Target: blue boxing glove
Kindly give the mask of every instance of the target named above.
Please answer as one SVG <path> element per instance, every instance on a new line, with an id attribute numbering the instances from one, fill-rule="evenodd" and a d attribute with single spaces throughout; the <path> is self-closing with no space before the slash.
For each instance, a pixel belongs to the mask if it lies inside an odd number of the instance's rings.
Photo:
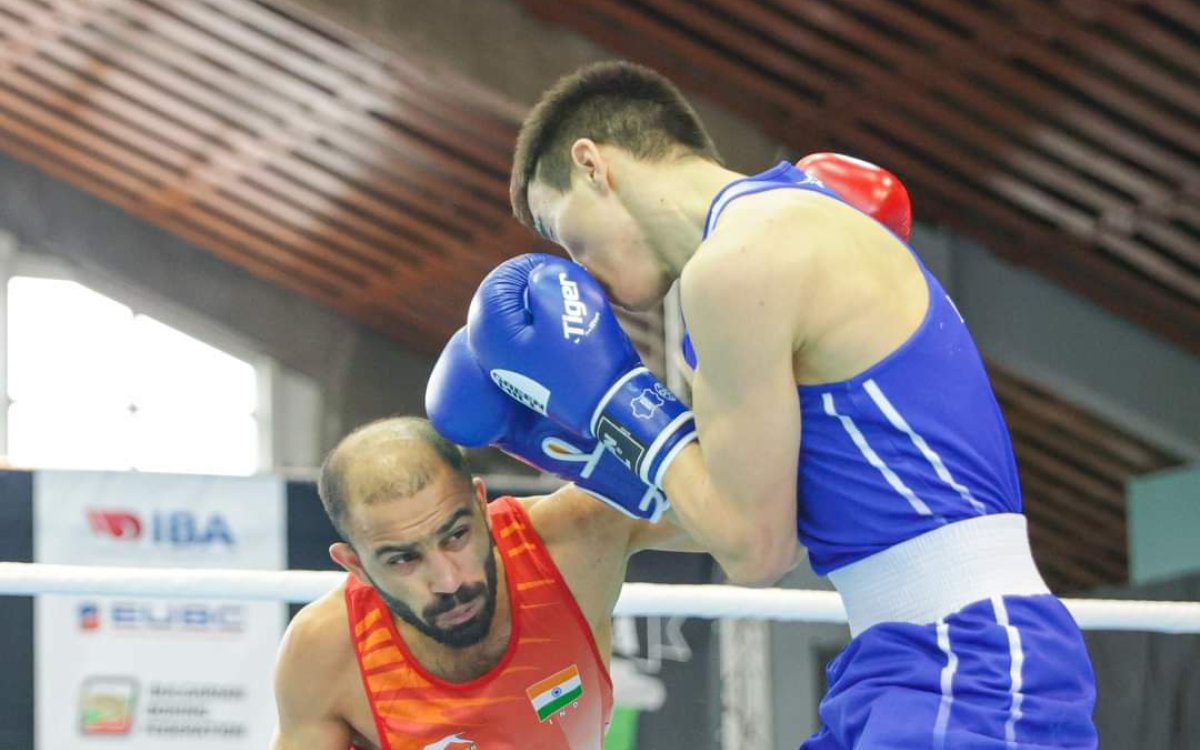
<path id="1" fill-rule="evenodd" d="M 495 386 L 481 368 L 469 348 L 466 329 L 462 328 L 453 336 L 443 351 L 430 376 L 425 397 L 426 411 L 435 429 L 449 440 L 468 447 L 494 445 L 524 462 L 573 482 L 581 489 L 630 517 L 656 522 L 669 504 L 658 489 L 641 481 L 595 440 L 580 437 L 513 401 Z"/>
<path id="2" fill-rule="evenodd" d="M 471 303 L 467 321 L 471 349 L 494 382 L 515 400 L 577 433 L 598 440 L 646 483 L 660 487 L 670 462 L 686 444 L 697 438 L 693 414 L 645 367 L 617 321 L 599 284 L 581 267 L 559 257 L 529 253 L 506 261 L 486 276 Z"/>

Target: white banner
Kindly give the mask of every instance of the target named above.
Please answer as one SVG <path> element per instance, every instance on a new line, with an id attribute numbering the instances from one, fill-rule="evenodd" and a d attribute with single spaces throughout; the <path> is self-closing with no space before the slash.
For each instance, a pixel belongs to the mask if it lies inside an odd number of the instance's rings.
<path id="1" fill-rule="evenodd" d="M 54 596 L 38 596 L 35 615 L 35 733 L 37 750 L 116 749 L 236 750 L 269 747 L 275 724 L 272 678 L 275 654 L 287 617 L 281 604 L 197 599 Z M 34 559 L 41 563 L 280 570 L 286 566 L 285 485 L 276 477 L 235 478 L 100 472 L 38 472 L 34 482 Z"/>

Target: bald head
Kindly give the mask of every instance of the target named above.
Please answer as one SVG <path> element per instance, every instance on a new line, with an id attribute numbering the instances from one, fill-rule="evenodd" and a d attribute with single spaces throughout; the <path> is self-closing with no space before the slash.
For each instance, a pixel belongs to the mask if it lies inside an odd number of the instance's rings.
<path id="1" fill-rule="evenodd" d="M 345 437 L 326 458 L 319 477 L 318 489 L 324 508 L 341 536 L 347 541 L 346 520 L 353 504 L 371 505 L 382 501 L 401 499 L 414 495 L 445 474 L 450 474 L 452 481 L 461 482 L 468 491 L 473 484 L 464 453 L 454 444 L 442 437 L 427 420 L 415 417 L 393 417 L 366 424 Z"/>

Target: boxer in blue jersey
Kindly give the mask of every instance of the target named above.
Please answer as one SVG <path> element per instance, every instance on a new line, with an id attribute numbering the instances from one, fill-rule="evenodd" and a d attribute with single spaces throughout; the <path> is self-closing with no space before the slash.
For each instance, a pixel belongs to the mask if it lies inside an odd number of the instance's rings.
<path id="1" fill-rule="evenodd" d="M 804 545 L 814 570 L 829 576 L 845 602 L 854 639 L 829 667 L 830 689 L 820 707 L 823 728 L 802 746 L 811 750 L 906 748 L 1094 748 L 1094 678 L 1079 629 L 1058 600 L 1049 593 L 1032 560 L 1010 440 L 978 352 L 952 301 L 900 236 L 854 208 L 812 174 L 785 163 L 748 178 L 724 168 L 694 112 L 671 83 L 649 70 L 623 63 L 604 63 L 568 76 L 545 94 L 523 125 L 514 160 L 511 197 L 517 218 L 566 249 L 575 263 L 544 255 L 521 256 L 501 265 L 481 284 L 468 315 L 468 347 L 500 389 L 565 430 L 602 444 L 645 484 L 664 490 L 678 523 L 718 560 L 733 582 L 768 585 L 794 565 Z M 691 342 L 694 414 L 642 366 L 607 303 L 645 310 L 659 302 L 677 279 Z"/>

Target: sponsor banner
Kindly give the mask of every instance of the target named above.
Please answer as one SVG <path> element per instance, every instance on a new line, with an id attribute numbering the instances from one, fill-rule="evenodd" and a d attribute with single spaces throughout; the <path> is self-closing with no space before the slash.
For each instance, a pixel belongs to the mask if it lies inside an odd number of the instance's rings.
<path id="1" fill-rule="evenodd" d="M 62 750 L 94 747 L 140 749 L 262 748 L 270 745 L 275 715 L 271 682 L 275 654 L 287 614 L 282 604 L 189 598 L 168 599 L 84 596 L 39 596 L 36 603 L 35 670 L 36 750 Z M 273 477 L 236 478 L 100 472 L 39 472 L 34 479 L 34 555 L 36 562 L 112 566 L 283 569 L 285 557 L 284 484 Z"/>

